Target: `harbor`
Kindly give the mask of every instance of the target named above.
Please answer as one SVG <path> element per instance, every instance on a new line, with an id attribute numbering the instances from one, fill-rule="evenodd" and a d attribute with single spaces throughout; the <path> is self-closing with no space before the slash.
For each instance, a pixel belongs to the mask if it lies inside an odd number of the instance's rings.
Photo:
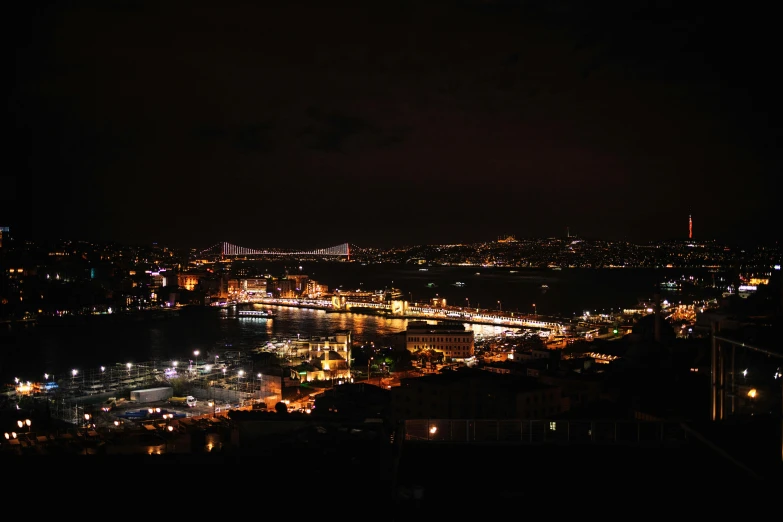
<path id="1" fill-rule="evenodd" d="M 280 401 L 280 382 L 276 386 L 260 372 L 253 374 L 240 369 L 248 365 L 248 358 L 241 357 L 229 358 L 229 363 L 210 364 L 210 360 L 190 361 L 152 361 L 140 363 L 117 364 L 81 370 L 73 368 L 70 375 L 60 378 L 52 374 L 44 374 L 44 380 L 39 382 L 15 380 L 14 386 L 6 388 L 3 392 L 5 399 L 17 404 L 16 409 L 35 409 L 44 403 L 52 418 L 77 426 L 84 424 L 87 415 L 97 422 L 105 404 L 124 400 L 126 406 L 145 406 L 133 396 L 143 391 L 163 388 L 196 397 L 202 401 L 202 407 L 212 403 L 238 408 L 266 399 L 272 401 Z M 183 416 L 191 416 L 202 411 L 186 409 Z M 213 355 L 211 361 L 220 360 L 220 356 Z"/>

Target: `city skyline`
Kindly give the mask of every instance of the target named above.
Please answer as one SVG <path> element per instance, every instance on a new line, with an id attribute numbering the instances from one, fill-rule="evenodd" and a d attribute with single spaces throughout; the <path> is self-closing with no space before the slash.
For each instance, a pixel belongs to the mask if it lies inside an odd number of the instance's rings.
<path id="1" fill-rule="evenodd" d="M 179 247 L 210 245 L 222 240 L 251 247 L 323 247 L 349 242 L 365 246 L 479 242 L 507 233 L 519 237 L 587 237 L 636 242 L 689 238 L 688 217 L 692 216 L 692 240 L 758 241 L 776 237 L 775 191 L 767 189 L 782 163 L 775 149 L 781 130 L 775 123 L 781 110 L 769 67 L 769 17 L 753 18 L 753 32 L 741 29 L 748 14 L 719 7 L 667 9 L 634 2 L 586 10 L 571 2 L 547 2 L 551 9 L 515 1 L 465 2 L 447 8 L 430 2 L 346 9 L 242 4 L 223 9 L 206 3 L 105 5 L 76 2 L 50 7 L 15 6 L 9 29 L 16 61 L 8 108 L 15 129 L 9 147 L 12 168 L 0 178 L 0 224 L 11 226 L 11 234 L 38 239 L 74 238 L 137 244 L 161 243 Z M 724 30 L 728 22 L 742 34 L 727 42 Z"/>
<path id="2" fill-rule="evenodd" d="M 0 248 L 5 240 L 6 250 L 27 245 L 49 246 L 84 243 L 98 245 L 113 245 L 127 247 L 150 248 L 168 248 L 184 251 L 189 250 L 195 253 L 218 253 L 222 250 L 227 255 L 254 255 L 266 252 L 282 251 L 290 255 L 297 254 L 316 254 L 321 251 L 326 255 L 344 256 L 353 255 L 354 251 L 379 251 L 399 249 L 473 247 L 480 248 L 485 245 L 506 245 L 512 249 L 515 244 L 522 248 L 539 242 L 562 241 L 565 247 L 570 243 L 631 245 L 643 247 L 647 245 L 716 246 L 758 248 L 777 248 L 781 245 L 777 238 L 763 238 L 759 240 L 744 238 L 734 241 L 729 241 L 713 238 L 695 238 L 692 233 L 686 233 L 684 237 L 665 238 L 646 240 L 611 239 L 599 237 L 583 237 L 573 232 L 567 226 L 564 234 L 549 236 L 519 236 L 509 233 L 499 234 L 493 237 L 478 238 L 474 241 L 416 243 L 403 239 L 397 243 L 389 243 L 359 244 L 350 240 L 331 245 L 323 243 L 309 244 L 300 241 L 288 242 L 281 244 L 266 244 L 261 240 L 249 238 L 247 244 L 224 240 L 211 245 L 199 244 L 167 243 L 154 240 L 146 242 L 140 241 L 121 241 L 114 239 L 100 239 L 81 237 L 37 237 L 18 233 L 15 228 L 0 224 Z M 689 222 L 692 231 L 692 218 Z"/>

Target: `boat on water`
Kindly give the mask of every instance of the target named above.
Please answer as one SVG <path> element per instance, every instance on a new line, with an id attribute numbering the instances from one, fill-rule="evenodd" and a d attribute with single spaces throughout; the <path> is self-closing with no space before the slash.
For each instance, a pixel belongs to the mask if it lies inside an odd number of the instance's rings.
<path id="1" fill-rule="evenodd" d="M 678 281 L 669 280 L 663 282 L 659 284 L 661 290 L 668 291 L 674 291 L 674 292 L 682 290 L 682 284 Z"/>
<path id="2" fill-rule="evenodd" d="M 460 281 L 458 281 L 454 283 L 453 286 L 460 287 L 464 287 L 465 285 L 465 283 Z"/>
<path id="3" fill-rule="evenodd" d="M 237 312 L 238 316 L 244 317 L 267 318 L 272 318 L 277 317 L 275 313 L 269 310 L 241 310 Z"/>
<path id="4" fill-rule="evenodd" d="M 547 284 L 542 284 L 541 287 L 543 289 L 547 289 L 549 288 Z"/>

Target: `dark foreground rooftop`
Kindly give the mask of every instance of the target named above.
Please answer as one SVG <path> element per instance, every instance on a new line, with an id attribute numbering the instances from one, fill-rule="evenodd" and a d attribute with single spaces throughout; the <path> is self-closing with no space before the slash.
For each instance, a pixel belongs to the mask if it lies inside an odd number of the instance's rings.
<path id="1" fill-rule="evenodd" d="M 224 509 L 267 509 L 304 508 L 340 512 L 343 519 L 370 518 L 374 521 L 417 520 L 439 520 L 442 515 L 477 516 L 504 516 L 533 510 L 544 515 L 608 515 L 632 511 L 654 516 L 721 514 L 733 509 L 765 508 L 777 502 L 783 477 L 783 464 L 770 453 L 764 475 L 739 465 L 729 454 L 721 454 L 711 446 L 694 439 L 679 447 L 660 447 L 581 445 L 495 445 L 407 442 L 402 446 L 363 446 L 350 443 L 336 446 L 280 446 L 261 455 L 217 454 L 102 456 L 4 456 L 0 464 L 20 491 L 45 491 L 46 502 L 81 498 L 87 505 L 99 499 L 113 498 L 118 508 L 129 503 L 151 511 L 155 506 L 180 505 L 190 499 L 212 499 Z"/>

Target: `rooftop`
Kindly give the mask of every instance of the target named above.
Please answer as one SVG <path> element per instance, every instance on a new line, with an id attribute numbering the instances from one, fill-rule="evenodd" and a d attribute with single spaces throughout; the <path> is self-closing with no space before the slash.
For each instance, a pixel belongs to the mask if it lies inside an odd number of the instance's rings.
<path id="1" fill-rule="evenodd" d="M 403 487 L 420 486 L 423 492 L 422 502 L 414 511 L 434 513 L 439 509 L 448 508 L 441 499 L 453 497 L 456 482 L 471 485 L 465 493 L 468 497 L 479 495 L 476 484 L 484 483 L 480 497 L 487 508 L 507 506 L 509 502 L 549 510 L 554 514 L 577 513 L 585 515 L 612 507 L 671 515 L 680 512 L 686 504 L 702 514 L 732 507 L 768 505 L 775 498 L 762 492 L 764 483 L 776 483 L 775 479 L 756 478 L 702 444 L 694 444 L 679 448 L 651 448 L 624 446 L 515 446 L 511 447 L 417 445 L 411 444 L 406 450 L 400 466 L 398 482 Z M 714 497 L 704 497 L 711 487 L 714 492 Z"/>
<path id="2" fill-rule="evenodd" d="M 533 378 L 521 375 L 505 374 L 499 374 L 475 368 L 462 368 L 454 371 L 447 371 L 436 374 L 426 375 L 421 377 L 405 378 L 400 380 L 401 386 L 405 386 L 418 384 L 431 385 L 439 385 L 444 386 L 455 383 L 469 381 L 507 387 L 511 389 L 524 390 L 534 390 L 552 388 L 552 386 L 541 382 Z"/>
<path id="3" fill-rule="evenodd" d="M 430 324 L 425 321 L 409 321 L 408 324 L 407 331 L 436 332 L 453 332 L 472 333 L 472 331 L 466 329 L 464 325 L 460 323 L 442 322 L 435 324 Z"/>
<path id="4" fill-rule="evenodd" d="M 110 470 L 112 489 L 118 492 L 161 480 L 163 495 L 144 497 L 146 509 L 179 496 L 187 499 L 195 483 L 182 477 L 204 477 L 223 484 L 213 493 L 222 499 L 260 498 L 264 503 L 289 500 L 292 485 L 327 478 L 332 484 L 350 484 L 344 492 L 351 508 L 375 506 L 370 516 L 377 521 L 418 520 L 428 516 L 464 513 L 466 508 L 486 510 L 541 509 L 556 516 L 603 513 L 616 510 L 642 510 L 647 515 L 671 515 L 693 510 L 702 515 L 739 507 L 758 510 L 779 501 L 770 486 L 776 480 L 752 475 L 698 441 L 680 448 L 651 448 L 631 446 L 570 446 L 548 445 L 514 446 L 406 444 L 398 454 L 391 446 L 349 444 L 325 447 L 315 446 L 297 454 L 287 451 L 257 455 L 180 455 L 64 456 L 8 458 L 16 483 L 26 483 L 24 479 L 41 480 L 41 470 L 54 470 L 61 482 L 46 493 L 50 500 L 64 500 Z M 275 478 L 259 488 L 257 481 L 244 478 L 248 470 L 267 470 Z M 406 500 L 414 494 L 421 494 L 421 500 Z"/>

